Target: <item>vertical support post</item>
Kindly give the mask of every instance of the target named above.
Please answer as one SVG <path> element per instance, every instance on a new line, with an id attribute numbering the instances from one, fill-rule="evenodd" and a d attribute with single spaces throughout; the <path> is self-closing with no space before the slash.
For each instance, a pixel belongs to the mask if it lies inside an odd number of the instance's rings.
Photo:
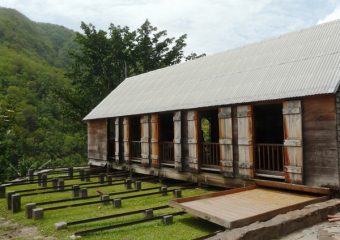
<path id="1" fill-rule="evenodd" d="M 239 162 L 239 176 L 246 178 L 254 178 L 254 169 L 253 164 L 254 164 L 253 141 L 253 121 L 252 117 L 253 113 L 252 105 L 244 105 L 242 106 L 237 106 L 238 128 L 238 140 Z"/>
<path id="2" fill-rule="evenodd" d="M 231 107 L 222 107 L 224 108 L 219 108 L 219 112 L 218 116 L 219 120 L 219 137 L 220 161 L 221 171 L 224 176 L 229 177 L 233 177 L 233 155 L 232 134 L 233 136 L 232 127 L 232 114 Z"/>
<path id="3" fill-rule="evenodd" d="M 41 177 L 41 186 L 43 187 L 47 187 L 47 174 L 43 174 Z"/>
<path id="4" fill-rule="evenodd" d="M 4 185 L 0 185 L 0 198 L 6 198 L 6 186 Z"/>
<path id="5" fill-rule="evenodd" d="M 119 134 L 120 132 L 119 119 L 117 116 L 115 119 L 115 160 L 116 164 L 119 164 L 120 163 L 119 148 Z"/>
<path id="6" fill-rule="evenodd" d="M 284 164 L 285 174 L 285 178 L 286 182 L 297 184 L 303 184 L 303 158 L 302 135 L 302 119 L 301 100 L 295 100 L 293 101 L 287 101 L 283 102 L 283 114 L 284 136 L 284 156 L 285 160 Z"/>
<path id="7" fill-rule="evenodd" d="M 71 179 L 73 179 L 73 167 L 69 167 L 68 170 L 68 177 Z"/>
<path id="8" fill-rule="evenodd" d="M 174 114 L 173 118 L 174 126 L 174 141 L 173 139 L 174 145 L 174 155 L 175 169 L 179 171 L 181 171 L 183 170 L 182 159 L 182 144 L 181 146 L 182 138 L 182 130 L 181 115 L 181 111 L 176 111 Z"/>
<path id="9" fill-rule="evenodd" d="M 152 114 L 151 117 L 151 155 L 152 167 L 157 168 L 161 167 L 160 166 L 159 151 L 159 118 L 158 114 Z"/>
<path id="10" fill-rule="evenodd" d="M 42 173 L 38 173 L 37 176 L 37 182 L 38 186 L 41 186 L 42 184 Z"/>
<path id="11" fill-rule="evenodd" d="M 20 194 L 14 194 L 12 195 L 11 196 L 11 209 L 13 213 L 17 213 L 17 212 L 21 211 L 21 198 Z"/>
<path id="12" fill-rule="evenodd" d="M 123 126 L 124 134 L 123 138 L 124 146 L 124 161 L 129 164 L 131 163 L 130 160 L 130 119 L 128 117 L 124 117 L 123 122 Z"/>
<path id="13" fill-rule="evenodd" d="M 198 112 L 196 111 L 188 111 L 187 114 L 188 134 L 188 149 L 189 155 L 188 153 L 189 163 L 189 167 L 190 171 L 195 173 L 199 172 L 199 154 L 198 137 L 199 125 L 198 120 L 199 122 L 198 116 Z"/>
<path id="14" fill-rule="evenodd" d="M 29 169 L 28 172 L 28 179 L 30 183 L 34 182 L 34 170 L 33 169 Z"/>
<path id="15" fill-rule="evenodd" d="M 149 115 L 144 115 L 140 118 L 141 134 L 141 147 L 142 165 L 145 166 L 149 166 L 150 162 L 149 161 L 149 123 Z"/>

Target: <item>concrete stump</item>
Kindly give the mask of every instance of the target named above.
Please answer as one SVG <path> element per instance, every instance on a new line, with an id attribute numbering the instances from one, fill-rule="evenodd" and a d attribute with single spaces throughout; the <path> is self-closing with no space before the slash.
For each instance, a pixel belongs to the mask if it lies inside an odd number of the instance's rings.
<path id="1" fill-rule="evenodd" d="M 105 180 L 105 173 L 100 173 L 98 179 L 99 177 L 99 182 L 102 184 L 104 184 Z"/>
<path id="2" fill-rule="evenodd" d="M 27 176 L 28 174 L 28 179 L 31 184 L 34 180 L 34 171 L 35 170 L 31 169 L 27 171 L 29 172 L 28 173 Z"/>
<path id="3" fill-rule="evenodd" d="M 121 208 L 122 204 L 121 199 L 113 199 L 113 206 L 116 208 Z"/>
<path id="4" fill-rule="evenodd" d="M 142 188 L 142 182 L 140 181 L 135 181 L 135 186 L 136 190 L 140 191 Z"/>
<path id="5" fill-rule="evenodd" d="M 132 187 L 132 179 L 126 179 L 125 183 L 126 187 L 126 189 L 131 189 Z"/>
<path id="6" fill-rule="evenodd" d="M 175 189 L 173 192 L 173 193 L 176 199 L 177 198 L 181 198 L 182 196 L 182 191 L 179 189 Z"/>
<path id="7" fill-rule="evenodd" d="M 84 180 L 87 182 L 91 181 L 90 180 L 90 171 L 89 170 L 85 170 L 84 175 Z"/>
<path id="8" fill-rule="evenodd" d="M 110 204 L 110 196 L 105 194 L 106 195 L 101 195 L 101 199 L 103 202 L 102 203 L 103 205 L 107 205 Z"/>
<path id="9" fill-rule="evenodd" d="M 60 181 L 56 178 L 55 178 L 51 180 L 53 190 L 54 189 L 58 189 L 58 181 Z"/>
<path id="10" fill-rule="evenodd" d="M 107 181 L 108 185 L 112 185 L 113 181 L 113 176 L 112 175 L 108 175 L 107 177 Z"/>
<path id="11" fill-rule="evenodd" d="M 12 204 L 11 199 L 12 195 L 15 194 L 15 191 L 10 191 L 8 192 L 7 193 L 7 202 L 8 210 L 11 210 L 12 208 L 11 202 Z"/>
<path id="12" fill-rule="evenodd" d="M 65 222 L 58 222 L 60 223 L 55 223 L 55 226 L 56 230 L 60 230 L 68 228 L 67 227 L 67 223 Z"/>
<path id="13" fill-rule="evenodd" d="M 153 209 L 146 209 L 144 212 L 144 217 L 148 219 L 148 218 L 152 218 L 154 216 L 153 211 Z"/>
<path id="14" fill-rule="evenodd" d="M 84 181 L 85 179 L 84 169 L 80 169 L 79 171 L 80 181 Z"/>
<path id="15" fill-rule="evenodd" d="M 73 199 L 74 198 L 79 198 L 80 194 L 80 186 L 78 185 L 73 185 L 72 192 Z"/>
<path id="16" fill-rule="evenodd" d="M 41 186 L 42 184 L 42 173 L 38 173 L 37 176 L 37 182 L 38 186 Z"/>
<path id="17" fill-rule="evenodd" d="M 31 219 L 32 219 L 32 213 L 33 209 L 37 208 L 36 207 L 36 204 L 34 203 L 29 203 L 25 205 L 25 210 L 26 218 Z"/>
<path id="18" fill-rule="evenodd" d="M 0 185 L 0 198 L 6 198 L 6 186 L 2 185 Z"/>
<path id="19" fill-rule="evenodd" d="M 32 218 L 36 220 L 41 219 L 43 218 L 44 214 L 43 209 L 41 208 L 36 208 L 32 210 Z"/>
<path id="20" fill-rule="evenodd" d="M 68 170 L 68 177 L 71 179 L 73 179 L 73 167 L 69 167 Z"/>
<path id="21" fill-rule="evenodd" d="M 64 181 L 63 179 L 59 179 L 58 182 L 58 189 L 59 191 L 63 191 L 64 189 L 64 184 L 65 186 Z"/>
<path id="22" fill-rule="evenodd" d="M 41 177 L 41 186 L 43 187 L 47 187 L 47 174 L 43 174 Z"/>
<path id="23" fill-rule="evenodd" d="M 162 195 L 162 196 L 166 196 L 168 194 L 167 191 L 167 187 L 166 186 L 162 186 L 160 190 L 160 191 Z"/>
<path id="24" fill-rule="evenodd" d="M 163 216 L 162 220 L 165 225 L 169 225 L 173 223 L 173 215 L 165 215 L 167 216 Z"/>
<path id="25" fill-rule="evenodd" d="M 81 188 L 80 191 L 80 197 L 83 198 L 87 198 L 88 196 L 88 192 L 86 188 Z"/>
<path id="26" fill-rule="evenodd" d="M 11 196 L 11 209 L 13 213 L 16 213 L 20 211 L 21 209 L 21 198 L 20 194 L 14 194 L 12 195 Z"/>

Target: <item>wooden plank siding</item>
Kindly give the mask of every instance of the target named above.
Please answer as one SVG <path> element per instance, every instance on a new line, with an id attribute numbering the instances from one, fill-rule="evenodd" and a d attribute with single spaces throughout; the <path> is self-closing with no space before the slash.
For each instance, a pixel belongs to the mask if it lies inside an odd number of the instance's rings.
<path id="1" fill-rule="evenodd" d="M 129 117 L 124 117 L 123 120 L 123 138 L 124 146 L 123 144 L 124 152 L 124 159 L 125 163 L 129 164 L 131 163 L 130 160 L 130 121 Z"/>
<path id="2" fill-rule="evenodd" d="M 183 142 L 182 135 L 182 115 L 181 111 L 176 111 L 178 112 L 175 112 L 173 117 L 174 125 L 174 153 L 175 169 L 179 170 L 177 171 L 182 171 L 184 167 L 183 168 L 182 159 L 182 140 Z"/>
<path id="3" fill-rule="evenodd" d="M 303 159 L 302 122 L 302 115 L 301 100 L 294 100 L 292 101 L 287 101 L 283 102 L 283 117 L 284 139 L 285 169 L 285 178 L 286 182 L 301 184 L 303 183 Z"/>
<path id="4" fill-rule="evenodd" d="M 325 186 L 339 186 L 338 145 L 336 128 L 337 124 L 336 123 L 337 119 L 336 114 L 336 100 L 334 95 L 323 95 L 321 96 L 305 97 L 302 102 L 303 110 L 303 117 L 304 161 L 304 175 L 305 179 L 304 183 L 308 185 Z"/>
<path id="5" fill-rule="evenodd" d="M 92 120 L 87 122 L 88 128 L 88 157 L 89 159 L 106 161 L 108 152 L 107 151 L 108 138 L 107 127 L 107 120 L 105 119 L 99 119 L 97 120 Z"/>
<path id="6" fill-rule="evenodd" d="M 119 140 L 120 142 L 120 137 L 119 135 L 120 131 L 119 118 L 117 118 L 119 117 L 115 118 L 115 160 L 116 164 L 119 164 L 120 162 L 120 154 L 119 150 L 120 146 Z"/>
<path id="7" fill-rule="evenodd" d="M 189 167 L 190 171 L 195 173 L 199 171 L 199 156 L 198 135 L 199 128 L 198 123 L 198 112 L 196 111 L 189 111 L 188 110 L 187 115 L 188 145 L 188 153 Z"/>
<path id="8" fill-rule="evenodd" d="M 149 126 L 149 115 L 144 115 L 140 118 L 141 136 L 141 149 L 142 165 L 147 166 L 150 164 L 149 157 L 150 146 L 149 145 L 149 133 L 150 135 Z"/>
<path id="9" fill-rule="evenodd" d="M 159 122 L 159 115 L 157 114 L 153 114 L 152 113 L 150 122 L 151 128 L 151 166 L 155 168 L 159 168 L 160 167 L 159 150 L 159 127 L 160 129 Z"/>
<path id="10" fill-rule="evenodd" d="M 232 114 L 231 107 L 222 107 L 224 108 L 219 108 L 219 112 L 218 116 L 219 120 L 219 135 L 220 159 L 221 171 L 224 176 L 228 177 L 232 177 L 234 176 L 233 167 L 233 145 L 232 139 L 233 141 L 232 120 Z"/>

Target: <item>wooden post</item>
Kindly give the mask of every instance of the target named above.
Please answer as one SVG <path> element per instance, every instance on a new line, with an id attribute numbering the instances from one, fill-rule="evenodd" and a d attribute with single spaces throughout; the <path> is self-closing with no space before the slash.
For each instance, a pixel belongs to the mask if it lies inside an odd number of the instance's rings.
<path id="1" fill-rule="evenodd" d="M 196 111 L 188 111 L 187 113 L 188 133 L 188 151 L 189 167 L 190 171 L 195 173 L 199 172 L 199 156 L 198 135 L 199 128 L 198 123 L 198 112 Z"/>
<path id="2" fill-rule="evenodd" d="M 179 171 L 183 171 L 182 156 L 182 146 L 181 144 L 182 140 L 181 131 L 182 133 L 181 115 L 181 111 L 176 111 L 178 112 L 175 112 L 173 117 L 174 127 L 174 159 L 175 169 L 177 169 Z"/>
<path id="3" fill-rule="evenodd" d="M 158 114 L 152 114 L 151 117 L 151 155 L 152 167 L 157 168 L 159 168 L 160 164 L 159 153 L 159 118 Z"/>
<path id="4" fill-rule="evenodd" d="M 303 158 L 302 135 L 302 121 L 301 100 L 295 100 L 293 101 L 287 101 L 283 103 L 283 114 L 284 134 L 284 138 L 285 174 L 285 178 L 286 182 L 298 184 L 303 184 Z"/>
<path id="5" fill-rule="evenodd" d="M 140 118 L 141 128 L 141 150 L 142 162 L 141 162 L 143 166 L 147 166 L 150 164 L 149 159 L 149 115 L 144 115 Z"/>
<path id="6" fill-rule="evenodd" d="M 119 122 L 119 118 L 117 118 L 119 117 L 115 118 L 115 161 L 118 165 L 120 163 L 119 148 L 119 137 L 120 129 Z"/>
<path id="7" fill-rule="evenodd" d="M 219 108 L 219 115 L 218 113 L 219 121 L 219 135 L 220 159 L 221 171 L 224 176 L 228 177 L 232 177 L 234 176 L 233 171 L 233 152 L 232 137 L 233 133 L 232 128 L 232 114 L 231 107 L 222 107 L 224 108 Z"/>
<path id="8" fill-rule="evenodd" d="M 242 106 L 237 106 L 238 128 L 238 140 L 239 162 L 239 176 L 246 178 L 254 178 L 254 172 L 253 165 L 254 161 L 253 146 L 253 124 L 252 115 L 253 113 L 251 105 L 244 105 Z"/>
<path id="9" fill-rule="evenodd" d="M 123 126 L 124 134 L 123 138 L 124 146 L 124 161 L 129 164 L 131 163 L 130 160 L 130 119 L 128 117 L 124 117 L 123 122 Z"/>

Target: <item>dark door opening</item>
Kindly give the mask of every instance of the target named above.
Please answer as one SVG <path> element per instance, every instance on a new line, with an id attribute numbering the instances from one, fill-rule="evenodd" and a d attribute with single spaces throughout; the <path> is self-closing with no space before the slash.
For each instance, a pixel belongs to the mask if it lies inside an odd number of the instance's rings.
<path id="1" fill-rule="evenodd" d="M 174 137 L 174 128 L 173 117 L 173 113 L 164 113 L 159 115 L 159 146 L 160 160 L 163 166 L 173 166 L 174 162 L 174 145 L 173 141 Z"/>
<path id="2" fill-rule="evenodd" d="M 253 106 L 254 129 L 255 151 L 255 164 L 256 172 L 257 176 L 276 178 L 283 179 L 284 156 L 284 152 L 283 143 L 284 137 L 282 108 L 282 104 L 270 104 L 266 105 Z"/>
<path id="3" fill-rule="evenodd" d="M 133 116 L 135 117 L 130 117 L 130 157 L 132 158 L 131 161 L 135 162 L 140 163 L 141 159 L 141 128 L 140 117 L 138 116 Z"/>
<path id="4" fill-rule="evenodd" d="M 219 130 L 218 113 L 218 109 L 210 109 L 212 110 L 199 111 L 199 130 L 200 128 L 199 135 L 200 155 L 199 157 L 201 161 L 201 170 L 207 170 L 217 168 L 219 167 L 220 158 L 219 149 Z"/>
<path id="5" fill-rule="evenodd" d="M 115 159 L 115 120 L 114 118 L 110 118 L 107 123 L 108 127 L 108 161 L 114 161 Z"/>

